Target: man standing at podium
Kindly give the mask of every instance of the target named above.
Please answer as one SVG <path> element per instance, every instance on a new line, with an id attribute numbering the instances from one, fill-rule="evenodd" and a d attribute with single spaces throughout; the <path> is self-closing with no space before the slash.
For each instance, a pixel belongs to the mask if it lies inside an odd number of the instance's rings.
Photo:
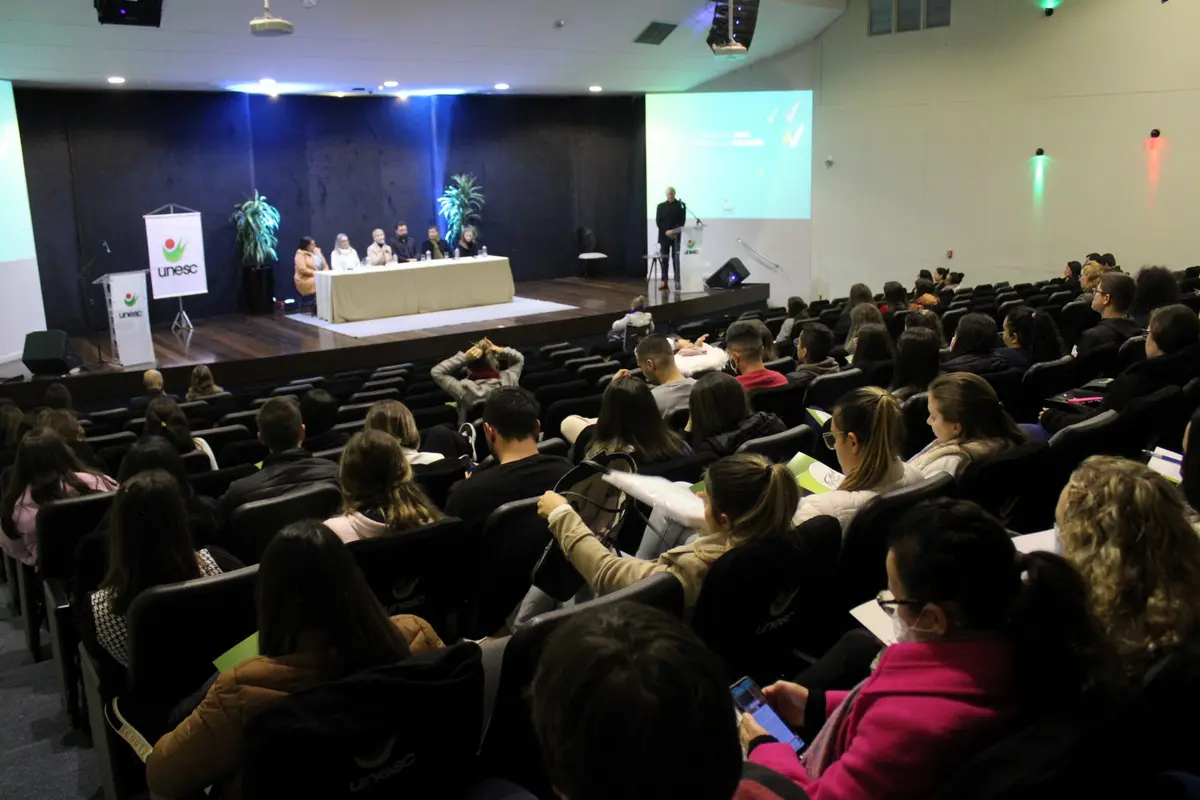
<path id="1" fill-rule="evenodd" d="M 686 222 L 686 211 L 683 203 L 677 200 L 674 187 L 668 187 L 666 191 L 666 201 L 658 204 L 656 212 L 656 222 L 659 233 L 659 243 L 664 259 L 662 265 L 662 281 L 659 288 L 664 291 L 668 289 L 667 278 L 671 261 L 673 260 L 675 289 L 680 289 L 680 230 Z"/>

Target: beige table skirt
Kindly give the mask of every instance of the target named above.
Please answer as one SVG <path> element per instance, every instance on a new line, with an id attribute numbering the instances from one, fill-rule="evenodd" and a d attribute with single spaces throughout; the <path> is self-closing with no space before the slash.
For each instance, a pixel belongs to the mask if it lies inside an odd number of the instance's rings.
<path id="1" fill-rule="evenodd" d="M 383 267 L 362 267 L 352 271 L 324 271 L 316 273 L 317 310 L 319 318 L 335 323 L 351 322 L 511 302 L 515 293 L 509 260 L 503 257 L 487 256 L 456 260 L 450 259 L 408 263 Z"/>

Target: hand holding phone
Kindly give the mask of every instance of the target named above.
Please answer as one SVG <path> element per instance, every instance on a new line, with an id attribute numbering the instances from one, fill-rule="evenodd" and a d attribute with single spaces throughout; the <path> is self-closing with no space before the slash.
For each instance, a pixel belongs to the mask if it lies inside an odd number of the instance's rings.
<path id="1" fill-rule="evenodd" d="M 739 711 L 752 717 L 759 727 L 780 742 L 786 744 L 799 753 L 806 743 L 798 737 L 769 704 L 760 687 L 750 677 L 744 677 L 731 687 L 731 691 L 735 706 Z"/>

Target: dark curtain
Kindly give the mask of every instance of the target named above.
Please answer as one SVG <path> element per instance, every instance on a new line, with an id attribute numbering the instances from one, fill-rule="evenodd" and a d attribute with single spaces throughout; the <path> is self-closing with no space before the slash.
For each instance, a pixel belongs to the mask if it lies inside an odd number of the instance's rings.
<path id="1" fill-rule="evenodd" d="M 281 210 L 279 257 L 274 276 L 277 299 L 295 297 L 291 268 L 299 238 L 311 234 L 328 256 L 338 233 L 346 233 L 362 257 L 377 226 L 391 236 L 396 222 L 405 221 L 418 239 L 436 218 L 436 199 L 450 174 L 473 171 L 487 195 L 480 237 L 492 252 L 510 257 L 516 281 L 570 276 L 577 269 L 576 229 L 592 228 L 610 274 L 640 274 L 645 214 L 644 102 L 640 97 L 578 98 L 474 96 L 407 99 L 248 96 L 235 93 L 91 92 L 17 89 L 16 99 L 48 325 L 75 332 L 106 327 L 102 293 L 85 284 L 104 273 L 144 268 L 148 258 L 142 215 L 170 202 L 203 212 L 209 294 L 184 300 L 193 318 L 238 311 L 242 306 L 242 272 L 229 219 L 234 205 L 257 189 Z M 175 299 L 152 303 L 152 322 L 170 322 L 178 306 Z"/>

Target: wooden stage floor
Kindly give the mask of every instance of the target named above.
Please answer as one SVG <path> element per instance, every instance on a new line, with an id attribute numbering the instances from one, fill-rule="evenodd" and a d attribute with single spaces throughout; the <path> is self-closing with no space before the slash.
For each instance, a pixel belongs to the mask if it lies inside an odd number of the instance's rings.
<path id="1" fill-rule="evenodd" d="M 673 323 L 765 304 L 770 293 L 766 284 L 745 284 L 737 290 L 709 290 L 694 293 L 647 291 L 645 280 L 565 278 L 516 284 L 518 296 L 573 306 L 565 310 L 512 318 L 503 318 L 357 339 L 292 320 L 284 315 L 225 315 L 195 320 L 195 331 L 175 334 L 164 324 L 152 329 L 158 368 L 164 372 L 168 391 L 183 393 L 192 365 L 212 364 L 217 382 L 233 385 L 376 366 L 380 364 L 441 357 L 463 348 L 485 334 L 500 344 L 520 347 L 558 340 L 576 339 L 604 334 L 637 294 L 645 294 L 656 323 Z M 107 331 L 72 339 L 72 344 L 86 371 L 65 380 L 77 399 L 116 394 L 136 395 L 140 390 L 140 372 L 98 362 L 97 350 L 108 358 L 109 342 Z M 40 401 L 44 380 L 0 384 L 0 394 L 24 405 Z"/>

